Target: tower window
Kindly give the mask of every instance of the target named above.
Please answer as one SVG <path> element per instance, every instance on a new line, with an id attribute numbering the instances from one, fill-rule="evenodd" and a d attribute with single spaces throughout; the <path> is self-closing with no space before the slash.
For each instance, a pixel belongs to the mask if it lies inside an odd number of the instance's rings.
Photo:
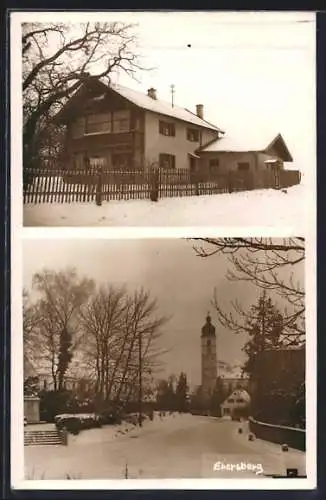
<path id="1" fill-rule="evenodd" d="M 207 347 L 210 348 L 211 346 L 211 341 L 209 338 L 207 341 Z"/>

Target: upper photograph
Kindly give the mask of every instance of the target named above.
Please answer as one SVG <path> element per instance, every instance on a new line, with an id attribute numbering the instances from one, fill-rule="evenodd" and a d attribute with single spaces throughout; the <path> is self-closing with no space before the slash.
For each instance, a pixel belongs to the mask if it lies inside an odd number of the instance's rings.
<path id="1" fill-rule="evenodd" d="M 22 165 L 21 171 L 12 168 L 13 198 L 23 205 L 23 226 L 112 227 L 128 226 L 149 227 L 262 226 L 284 228 L 302 232 L 314 195 L 316 161 L 315 142 L 315 15 L 311 13 L 131 12 L 76 13 L 14 13 L 11 18 L 12 78 L 12 135 L 21 134 L 12 144 L 12 161 Z M 15 144 L 22 145 L 21 162 L 17 160 Z"/>

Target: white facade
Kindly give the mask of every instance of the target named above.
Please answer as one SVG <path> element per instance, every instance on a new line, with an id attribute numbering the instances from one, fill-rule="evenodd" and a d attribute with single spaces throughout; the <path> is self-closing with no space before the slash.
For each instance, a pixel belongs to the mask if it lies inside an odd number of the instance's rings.
<path id="1" fill-rule="evenodd" d="M 216 130 L 212 130 L 177 119 L 168 117 L 151 112 L 146 111 L 145 116 L 145 127 L 144 138 L 145 142 L 144 149 L 144 156 L 146 161 L 150 164 L 159 164 L 160 154 L 174 155 L 175 159 L 175 169 L 190 169 L 191 156 L 202 143 L 204 144 L 217 137 L 218 133 Z M 174 125 L 175 135 L 172 136 L 159 134 L 159 122 L 161 121 Z M 190 141 L 187 136 L 187 130 L 197 130 L 200 138 L 198 141 Z"/>
<path id="2" fill-rule="evenodd" d="M 250 397 L 247 391 L 239 389 L 240 390 L 234 390 L 222 404 L 221 407 L 221 412 L 222 416 L 232 416 L 235 410 L 242 410 L 248 408 L 250 401 Z"/>

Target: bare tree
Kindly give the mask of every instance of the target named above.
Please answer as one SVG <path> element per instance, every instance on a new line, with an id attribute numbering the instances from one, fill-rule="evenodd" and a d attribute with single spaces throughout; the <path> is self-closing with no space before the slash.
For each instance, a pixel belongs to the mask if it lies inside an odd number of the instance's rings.
<path id="1" fill-rule="evenodd" d="M 164 351 L 156 346 L 161 333 L 161 329 L 167 321 L 167 317 L 161 316 L 156 317 L 157 301 L 151 298 L 150 293 L 141 289 L 129 295 L 124 288 L 115 288 L 111 286 L 101 286 L 83 310 L 81 316 L 81 322 L 85 335 L 84 358 L 95 375 L 96 382 L 95 389 L 101 401 L 114 401 L 117 405 L 123 400 L 126 404 L 139 385 L 140 371 L 144 384 L 159 365 L 159 357 Z"/>
<path id="2" fill-rule="evenodd" d="M 134 31 L 134 25 L 117 22 L 88 22 L 77 24 L 47 23 L 24 23 L 22 27 L 23 95 L 24 127 L 23 133 L 24 155 L 24 166 L 33 166 L 45 144 L 53 144 L 55 149 L 60 146 L 62 130 L 55 127 L 51 119 L 80 87 L 91 74 L 97 78 L 104 78 L 109 82 L 114 73 L 122 71 L 134 77 L 138 70 L 145 69 L 141 66 Z"/>
<path id="3" fill-rule="evenodd" d="M 34 305 L 37 317 L 36 333 L 34 337 L 33 348 L 43 363 L 49 364 L 54 384 L 54 391 L 63 389 L 65 375 L 72 359 L 81 341 L 81 332 L 78 319 L 83 305 L 87 302 L 94 286 L 93 281 L 87 278 L 80 278 L 75 269 L 68 269 L 58 272 L 45 269 L 40 273 L 36 273 L 33 278 L 33 287 L 39 296 Z"/>
<path id="4" fill-rule="evenodd" d="M 83 356 L 91 370 L 95 375 L 95 392 L 101 395 L 102 399 L 106 399 L 110 393 L 112 381 L 115 376 L 115 368 L 112 363 L 121 356 L 121 350 L 123 350 L 123 339 L 121 339 L 121 332 L 123 321 L 123 316 L 126 306 L 126 291 L 123 289 L 116 289 L 111 286 L 101 286 L 95 293 L 84 309 L 81 314 L 81 326 L 85 333 L 85 341 L 83 344 Z"/>
<path id="5" fill-rule="evenodd" d="M 245 281 L 253 284 L 259 288 L 277 294 L 288 306 L 284 309 L 283 320 L 283 332 L 288 344 L 301 345 L 305 340 L 305 292 L 302 280 L 295 278 L 295 272 L 305 259 L 305 242 L 303 237 L 278 239 L 270 238 L 198 238 L 194 248 L 197 255 L 202 258 L 206 258 L 218 255 L 227 255 L 230 265 L 227 272 L 227 279 L 231 281 Z M 221 323 L 234 331 L 243 331 L 243 323 L 236 318 L 237 316 L 244 319 L 246 314 L 237 301 L 233 302 L 233 313 L 225 313 L 220 307 L 217 293 L 215 290 L 213 302 Z"/>

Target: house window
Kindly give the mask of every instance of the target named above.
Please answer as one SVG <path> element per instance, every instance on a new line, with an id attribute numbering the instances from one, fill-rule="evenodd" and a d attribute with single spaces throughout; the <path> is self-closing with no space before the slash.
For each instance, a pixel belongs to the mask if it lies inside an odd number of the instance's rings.
<path id="1" fill-rule="evenodd" d="M 125 110 L 121 111 L 117 111 L 113 113 L 113 131 L 114 133 L 118 133 L 129 132 L 130 130 L 130 114 L 128 110 Z"/>
<path id="2" fill-rule="evenodd" d="M 159 157 L 159 162 L 160 168 L 169 169 L 174 169 L 175 167 L 175 157 L 174 155 L 166 154 L 160 154 Z"/>
<path id="3" fill-rule="evenodd" d="M 86 120 L 85 122 L 85 117 L 83 117 L 76 119 L 72 124 L 71 131 L 72 137 L 73 139 L 82 137 L 85 133 L 86 127 L 85 129 Z"/>
<path id="4" fill-rule="evenodd" d="M 111 113 L 105 113 L 101 114 L 96 114 L 88 115 L 87 118 L 86 134 L 99 133 L 107 133 L 112 131 L 111 122 Z"/>
<path id="5" fill-rule="evenodd" d="M 159 132 L 161 135 L 170 136 L 175 136 L 175 125 L 176 124 L 167 122 L 161 121 L 159 121 Z"/>
<path id="6" fill-rule="evenodd" d="M 73 169 L 78 170 L 82 170 L 88 166 L 89 159 L 86 153 L 84 152 L 80 152 L 76 153 L 73 153 L 72 157 Z"/>
<path id="7" fill-rule="evenodd" d="M 229 398 L 231 399 L 228 399 L 229 404 L 230 403 L 234 403 L 235 402 L 233 398 Z"/>
<path id="8" fill-rule="evenodd" d="M 195 142 L 199 142 L 199 130 L 195 129 L 187 129 L 187 137 L 188 141 Z"/>
<path id="9" fill-rule="evenodd" d="M 91 168 L 103 168 L 106 166 L 107 162 L 107 161 L 106 157 L 95 156 L 91 156 L 90 158 L 89 156 L 89 164 Z"/>
<path id="10" fill-rule="evenodd" d="M 238 165 L 238 170 L 241 171 L 247 171 L 250 169 L 250 165 L 249 162 L 240 162 L 236 165 Z"/>
<path id="11" fill-rule="evenodd" d="M 236 403 L 242 403 L 245 401 L 241 398 L 237 398 L 239 399 L 236 399 Z"/>
<path id="12" fill-rule="evenodd" d="M 133 158 L 132 154 L 128 153 L 118 153 L 112 155 L 112 163 L 114 168 L 124 168 L 128 167 L 130 168 L 132 164 L 132 158 Z"/>

